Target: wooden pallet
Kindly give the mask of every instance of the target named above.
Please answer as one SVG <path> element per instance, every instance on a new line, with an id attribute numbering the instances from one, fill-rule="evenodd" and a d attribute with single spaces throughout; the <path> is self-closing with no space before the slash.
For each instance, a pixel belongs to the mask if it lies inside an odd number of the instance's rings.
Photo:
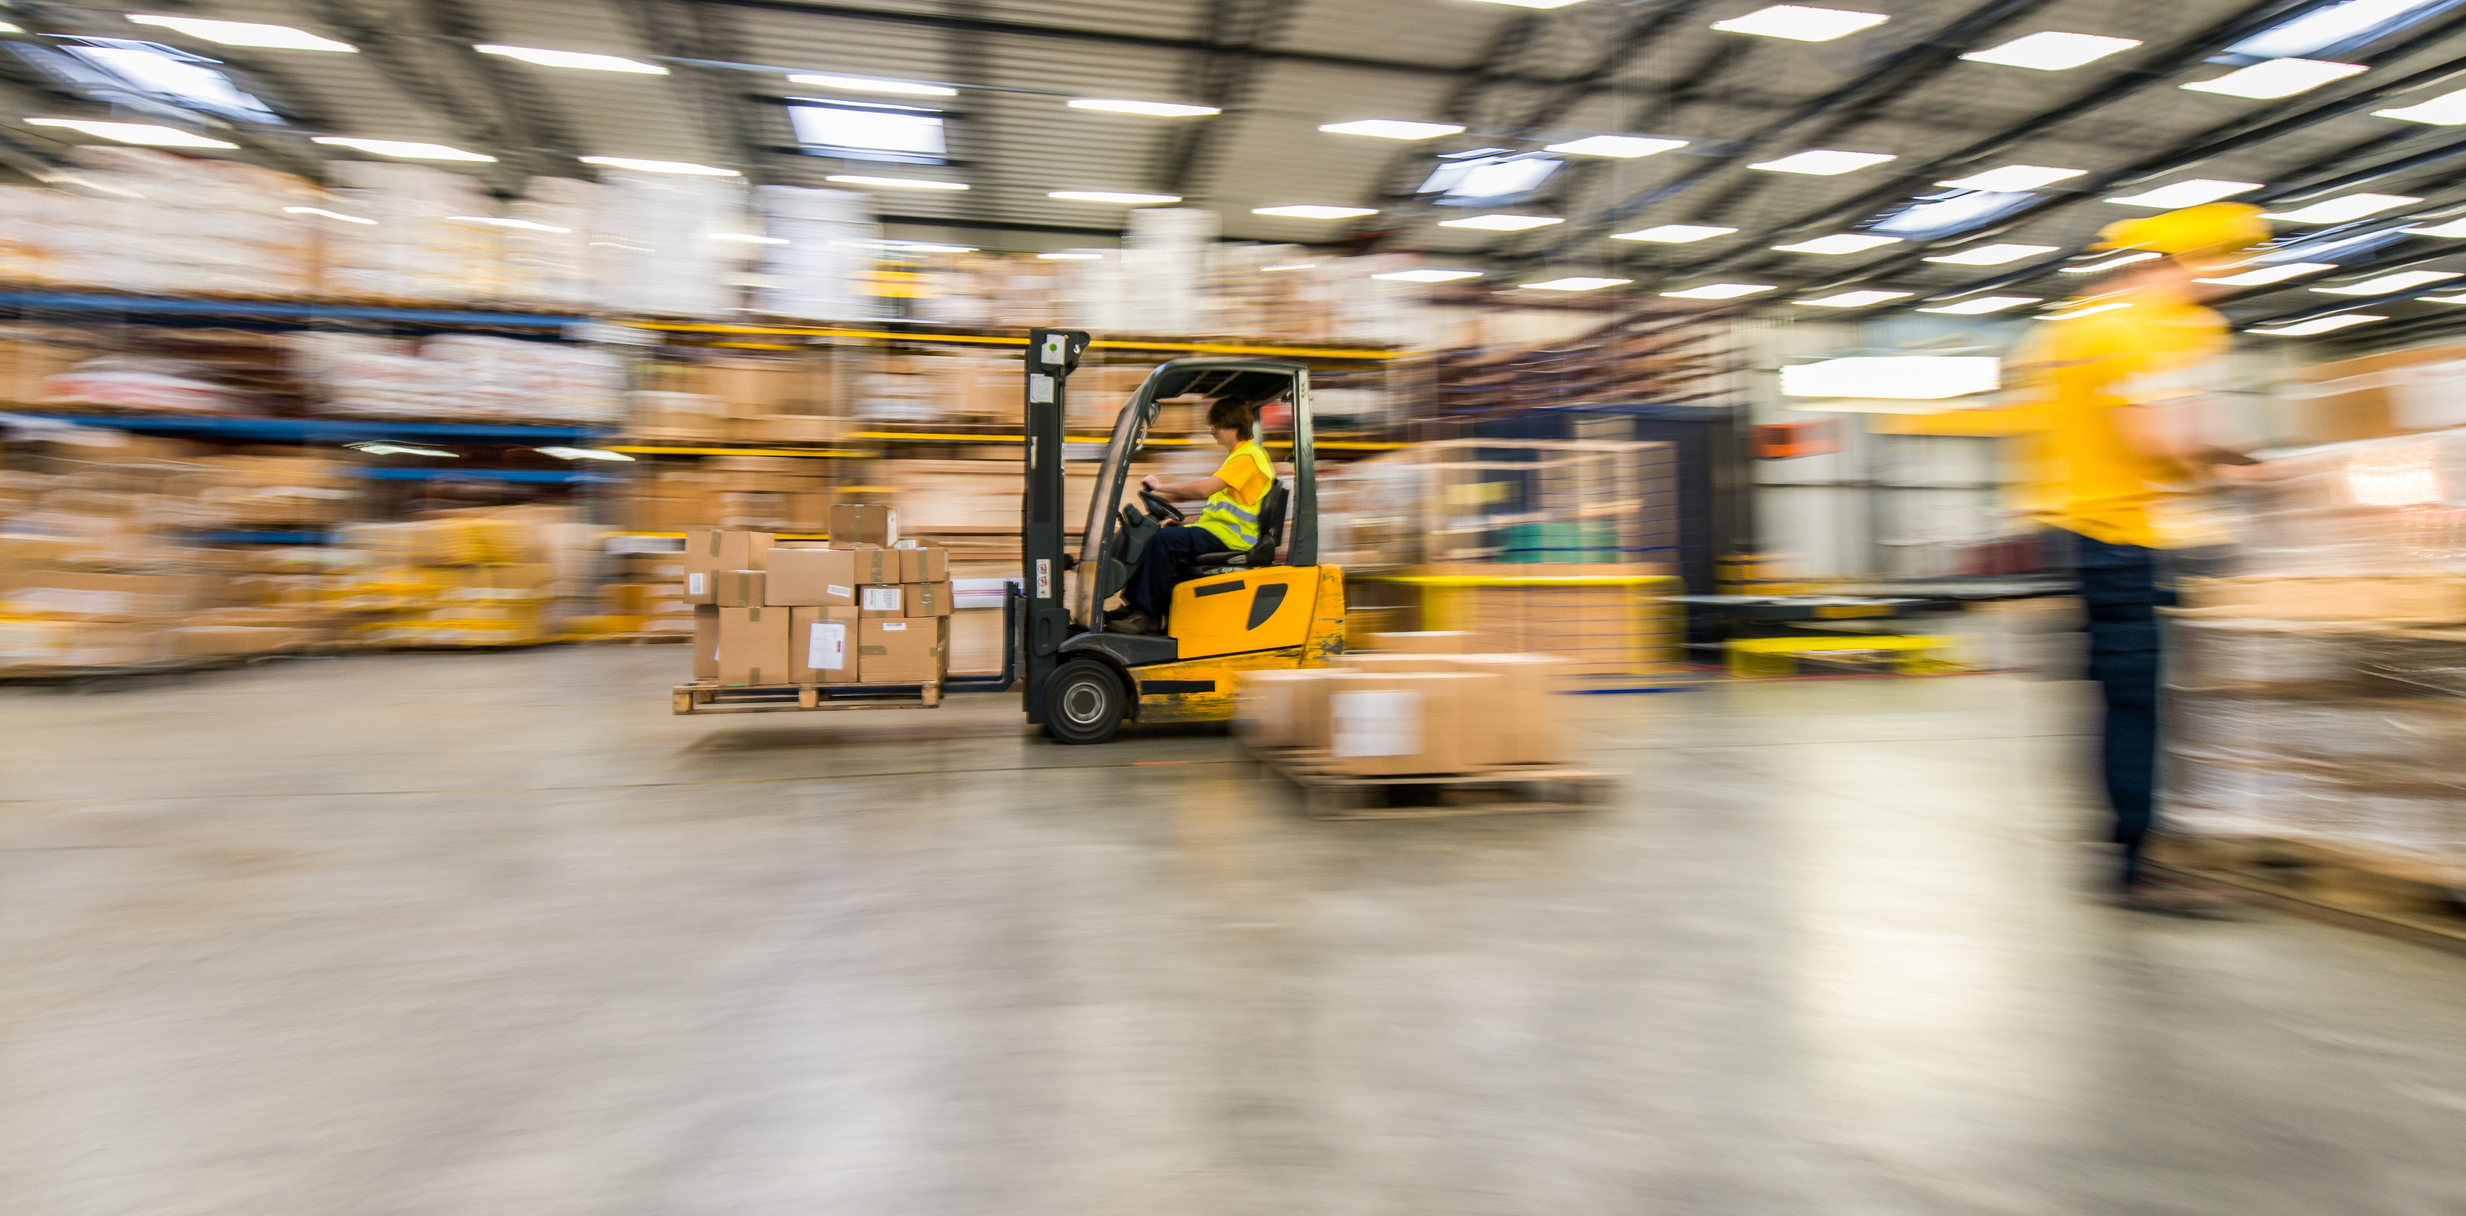
<path id="1" fill-rule="evenodd" d="M 633 646 L 637 645 L 682 644 L 691 642 L 695 634 L 683 631 L 660 631 L 574 635 L 571 639 L 585 644 Z"/>
<path id="2" fill-rule="evenodd" d="M 940 704 L 944 690 L 939 682 L 918 685 L 794 684 L 728 686 L 706 681 L 698 681 L 674 687 L 672 694 L 673 715 L 838 710 L 934 708 Z"/>
<path id="3" fill-rule="evenodd" d="M 2315 909 L 2466 949 L 2466 867 L 2449 866 L 2364 846 L 2298 838 L 2255 836 L 2169 836 L 2153 845 L 2152 862 L 2188 877 L 2222 886 L 2297 910 Z"/>
<path id="4" fill-rule="evenodd" d="M 1573 811 L 1606 803 L 1614 784 L 1608 773 L 1565 765 L 1543 764 L 1504 765 L 1466 773 L 1360 776 L 1334 771 L 1324 751 L 1309 749 L 1259 749 L 1255 756 L 1302 791 L 1305 813 L 1317 819 L 1382 819 Z"/>

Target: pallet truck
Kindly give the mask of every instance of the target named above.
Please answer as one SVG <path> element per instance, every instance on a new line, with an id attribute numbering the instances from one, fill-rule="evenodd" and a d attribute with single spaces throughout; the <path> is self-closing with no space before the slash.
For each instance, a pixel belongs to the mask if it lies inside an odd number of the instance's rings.
<path id="1" fill-rule="evenodd" d="M 1031 330 L 1026 372 L 1026 423 L 1021 632 L 1022 696 L 1026 718 L 1062 744 L 1091 744 L 1109 740 L 1124 721 L 1156 723 L 1230 721 L 1239 673 L 1324 666 L 1344 648 L 1345 601 L 1341 569 L 1318 563 L 1317 510 L 1308 368 L 1297 361 L 1191 357 L 1157 367 L 1122 409 L 1107 440 L 1077 555 L 1065 551 L 1064 438 L 1068 383 L 1091 339 L 1084 330 Z M 1259 543 L 1247 552 L 1207 554 L 1181 572 L 1162 637 L 1103 632 L 1103 606 L 1122 589 L 1156 529 L 1183 521 L 1179 508 L 1142 489 L 1139 506 L 1123 502 L 1129 463 L 1145 443 L 1161 400 L 1194 394 L 1270 401 L 1289 397 L 1292 485 L 1273 484 L 1261 504 Z"/>
<path id="2" fill-rule="evenodd" d="M 695 714 L 937 707 L 949 693 L 1005 691 L 1019 685 L 1027 718 L 1062 744 L 1092 744 L 1110 740 L 1124 721 L 1158 723 L 1230 721 L 1239 673 L 1323 666 L 1344 648 L 1345 601 L 1341 569 L 1317 563 L 1317 510 L 1308 369 L 1300 362 L 1199 357 L 1168 362 L 1155 369 L 1121 410 L 1109 435 L 1077 554 L 1066 552 L 1064 474 L 1067 385 L 1091 339 L 1084 330 L 1033 329 L 1026 368 L 1022 573 L 1003 593 L 1004 661 L 998 673 L 951 673 L 931 685 L 830 684 L 727 686 L 703 680 L 673 689 L 672 712 Z M 1129 463 L 1146 442 L 1160 401 L 1189 394 L 1290 401 L 1291 486 L 1275 483 L 1261 502 L 1259 543 L 1247 552 L 1208 554 L 1180 573 L 1163 637 L 1103 633 L 1103 605 L 1122 589 L 1156 531 L 1184 519 L 1179 508 L 1143 490 L 1139 507 L 1123 503 Z"/>

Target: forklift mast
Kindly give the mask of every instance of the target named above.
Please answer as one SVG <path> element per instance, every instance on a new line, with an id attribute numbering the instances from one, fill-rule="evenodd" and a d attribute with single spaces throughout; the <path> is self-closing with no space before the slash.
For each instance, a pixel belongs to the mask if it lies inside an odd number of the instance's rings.
<path id="1" fill-rule="evenodd" d="M 1087 331 L 1037 328 L 1030 331 L 1025 371 L 1026 381 L 1022 577 L 1027 609 L 1020 616 L 1023 706 L 1030 724 L 1043 724 L 1044 685 L 1059 663 L 1058 648 L 1071 631 L 1065 597 L 1065 575 L 1072 563 L 1065 546 L 1064 455 L 1067 382 L 1091 341 Z"/>

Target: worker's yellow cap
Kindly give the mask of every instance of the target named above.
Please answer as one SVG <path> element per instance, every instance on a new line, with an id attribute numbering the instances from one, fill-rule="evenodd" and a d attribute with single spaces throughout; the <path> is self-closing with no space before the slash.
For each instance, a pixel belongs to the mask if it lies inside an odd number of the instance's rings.
<path id="1" fill-rule="evenodd" d="M 2262 208 L 2242 203 L 2216 202 L 2118 222 L 2101 229 L 2095 250 L 2141 249 L 2173 255 L 2212 258 L 2233 255 L 2270 239 L 2271 228 L 2261 219 Z"/>

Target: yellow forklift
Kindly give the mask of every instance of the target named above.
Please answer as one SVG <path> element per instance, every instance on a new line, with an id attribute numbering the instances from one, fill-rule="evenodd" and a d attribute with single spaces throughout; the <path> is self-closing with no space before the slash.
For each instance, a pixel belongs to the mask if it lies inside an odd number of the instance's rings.
<path id="1" fill-rule="evenodd" d="M 1067 385 L 1090 341 L 1084 330 L 1032 330 L 1026 369 L 1025 489 L 1019 654 L 1027 719 L 1064 744 L 1108 741 L 1123 722 L 1230 721 L 1239 673 L 1323 666 L 1344 647 L 1345 602 L 1340 568 L 1319 563 L 1308 369 L 1295 361 L 1235 358 L 1185 358 L 1160 365 L 1121 409 L 1106 444 L 1077 554 L 1066 552 L 1064 474 Z M 1135 506 L 1124 501 L 1130 463 L 1147 442 L 1161 399 L 1232 394 L 1260 402 L 1290 399 L 1290 487 L 1278 480 L 1261 503 L 1259 543 L 1249 551 L 1209 553 L 1181 570 L 1162 637 L 1103 632 L 1103 605 L 1121 591 L 1156 530 L 1182 522 L 1182 510 L 1143 489 Z"/>

